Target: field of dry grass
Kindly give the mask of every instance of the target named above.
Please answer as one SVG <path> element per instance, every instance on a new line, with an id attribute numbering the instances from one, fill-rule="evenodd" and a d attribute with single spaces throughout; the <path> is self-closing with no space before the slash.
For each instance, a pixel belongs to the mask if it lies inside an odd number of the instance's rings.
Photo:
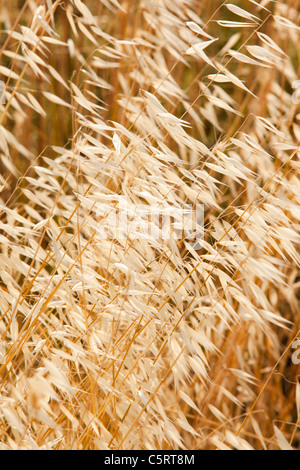
<path id="1" fill-rule="evenodd" d="M 300 335 L 300 206 L 300 92 L 300 1 L 296 0 L 40 0 L 0 0 L 0 79 L 5 84 L 0 115 L 0 449 L 120 449 L 125 450 L 300 449 L 300 390 L 295 339 Z M 204 235 L 199 243 L 176 229 L 176 218 L 186 206 L 204 208 Z M 148 220 L 135 214 L 140 206 L 172 215 L 169 237 L 160 237 L 161 216 L 153 217 L 151 236 L 146 236 Z M 130 213 L 130 224 L 117 231 L 114 224 L 126 206 Z"/>

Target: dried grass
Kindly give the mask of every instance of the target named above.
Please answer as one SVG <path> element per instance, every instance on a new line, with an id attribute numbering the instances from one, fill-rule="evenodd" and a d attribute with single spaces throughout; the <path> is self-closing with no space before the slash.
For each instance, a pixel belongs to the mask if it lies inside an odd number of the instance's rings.
<path id="1" fill-rule="evenodd" d="M 299 329 L 299 246 L 300 196 L 299 167 L 300 116 L 293 86 L 299 71 L 300 1 L 241 0 L 236 2 L 185 0 L 25 0 L 0 3 L 2 30 L 0 75 L 5 84 L 5 101 L 0 109 L 0 332 L 5 356 L 0 371 L 0 449 L 299 449 L 299 387 L 291 347 Z M 205 234 L 201 249 L 195 250 L 186 239 L 144 239 L 134 230 L 117 239 L 111 225 L 111 217 L 126 200 L 133 207 L 156 204 L 168 211 L 181 209 L 185 204 L 205 205 Z"/>

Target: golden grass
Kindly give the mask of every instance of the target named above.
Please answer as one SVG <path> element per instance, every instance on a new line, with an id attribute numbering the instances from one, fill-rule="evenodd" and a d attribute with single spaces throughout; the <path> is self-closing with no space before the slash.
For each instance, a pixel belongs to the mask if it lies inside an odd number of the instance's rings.
<path id="1" fill-rule="evenodd" d="M 296 83 L 300 66 L 300 1 L 274 2 L 270 0 L 209 1 L 195 0 L 13 0 L 0 3 L 2 28 L 0 79 L 5 82 L 5 100 L 0 108 L 0 322 L 2 361 L 0 368 L 0 449 L 296 449 L 300 447 L 298 365 L 292 362 L 293 343 L 299 332 L 299 246 L 300 196 L 299 167 L 300 116 Z M 187 204 L 205 206 L 204 238 L 196 250 L 185 237 L 143 237 L 144 226 L 131 226 L 123 236 L 118 236 L 111 223 L 126 202 L 134 213 L 137 207 L 161 207 L 165 212 L 180 211 Z"/>

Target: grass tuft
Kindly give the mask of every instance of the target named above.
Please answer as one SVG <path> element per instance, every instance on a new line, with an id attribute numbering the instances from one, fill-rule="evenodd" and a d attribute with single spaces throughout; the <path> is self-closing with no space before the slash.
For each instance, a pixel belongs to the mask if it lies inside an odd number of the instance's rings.
<path id="1" fill-rule="evenodd" d="M 13 0 L 0 3 L 1 39 L 0 79 L 5 85 L 0 112 L 0 449 L 192 449 L 299 449 L 299 391 L 296 340 L 299 335 L 300 305 L 300 198 L 299 163 L 300 128 L 299 93 L 300 47 L 300 1 L 243 0 L 229 1 L 169 0 Z M 197 243 L 177 224 L 184 207 L 204 209 L 204 235 Z M 156 210 L 171 217 L 169 236 L 161 236 L 162 215 L 152 216 L 150 236 L 148 218 L 136 212 L 142 207 L 145 212 Z M 129 212 L 129 223 L 116 226 L 126 207 Z"/>

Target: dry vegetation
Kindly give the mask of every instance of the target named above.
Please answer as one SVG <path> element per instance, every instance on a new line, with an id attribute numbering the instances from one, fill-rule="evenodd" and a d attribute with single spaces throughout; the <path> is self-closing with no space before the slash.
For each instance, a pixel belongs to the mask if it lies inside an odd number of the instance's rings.
<path id="1" fill-rule="evenodd" d="M 300 110 L 293 85 L 300 76 L 300 0 L 231 0 L 88 0 L 0 0 L 1 46 L 0 78 L 5 82 L 5 101 L 0 110 L 0 330 L 3 358 L 0 370 L 0 449 L 300 449 L 300 388 L 297 384 L 298 366 L 292 363 L 292 341 L 297 337 L 300 317 L 299 269 L 300 189 L 299 172 Z M 200 249 L 194 249 L 188 239 L 144 239 L 138 230 L 131 230 L 119 239 L 111 227 L 111 215 L 117 213 L 126 200 L 133 209 L 139 204 L 179 210 L 186 204 L 205 205 L 205 235 Z"/>

